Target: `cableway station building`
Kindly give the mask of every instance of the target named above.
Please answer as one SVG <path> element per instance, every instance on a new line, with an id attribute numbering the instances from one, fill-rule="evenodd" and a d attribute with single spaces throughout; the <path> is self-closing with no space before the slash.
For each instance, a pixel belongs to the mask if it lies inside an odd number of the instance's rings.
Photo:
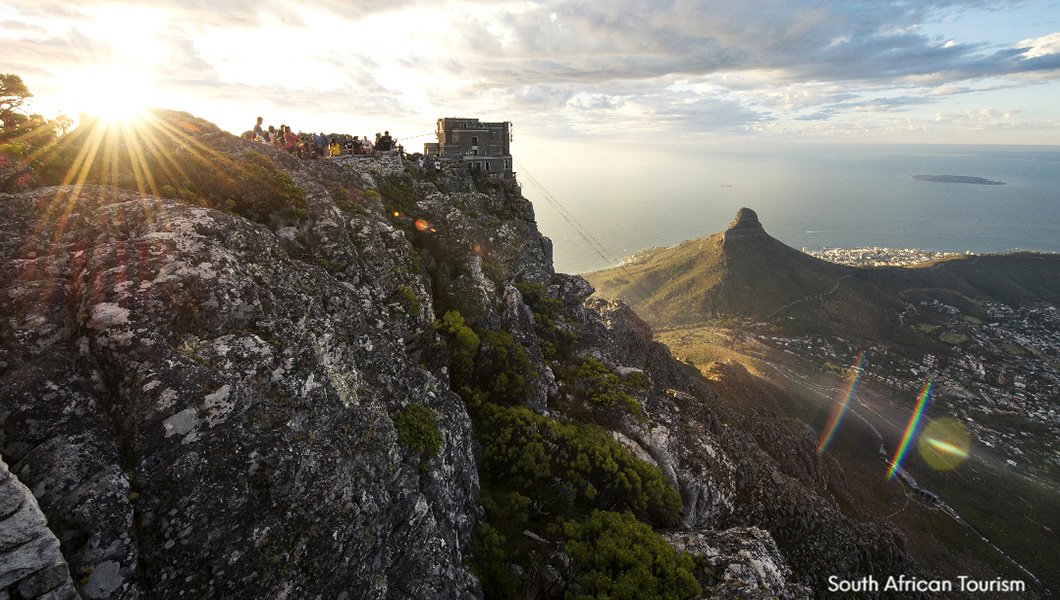
<path id="1" fill-rule="evenodd" d="M 481 171 L 488 174 L 495 174 L 508 179 L 513 175 L 513 160 L 510 152 L 511 130 L 511 122 L 482 123 L 476 118 L 439 118 L 437 122 L 437 142 L 424 144 L 424 154 L 428 157 L 440 157 L 462 162 L 467 171 Z"/>

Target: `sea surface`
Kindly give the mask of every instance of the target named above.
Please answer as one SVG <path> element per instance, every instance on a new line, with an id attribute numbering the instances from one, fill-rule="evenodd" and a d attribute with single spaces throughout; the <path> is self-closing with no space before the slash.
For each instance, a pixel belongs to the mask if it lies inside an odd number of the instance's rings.
<path id="1" fill-rule="evenodd" d="M 906 248 L 951 252 L 995 253 L 1022 250 L 1060 253 L 1060 146 L 865 145 L 833 144 L 733 144 L 646 154 L 644 162 L 588 161 L 572 169 L 517 173 L 524 195 L 534 203 L 540 230 L 553 240 L 556 271 L 579 273 L 612 266 L 637 251 L 656 246 L 668 246 L 724 230 L 742 206 L 755 210 L 768 233 L 796 249 L 875 247 Z M 917 175 L 979 178 L 1005 185 L 989 185 L 913 179 Z"/>

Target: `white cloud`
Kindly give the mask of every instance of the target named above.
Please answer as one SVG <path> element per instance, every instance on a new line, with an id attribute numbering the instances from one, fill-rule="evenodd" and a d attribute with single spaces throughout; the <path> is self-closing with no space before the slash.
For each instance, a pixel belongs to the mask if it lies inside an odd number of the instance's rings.
<path id="1" fill-rule="evenodd" d="M 1026 49 L 1022 56 L 1026 59 L 1030 59 L 1042 57 L 1050 55 L 1056 55 L 1060 54 L 1060 32 L 1032 39 L 1025 39 L 1018 44 L 1018 47 Z"/>
<path id="2" fill-rule="evenodd" d="M 959 43 L 953 35 L 923 35 L 924 23 L 943 28 L 950 15 L 1020 4 L 991 0 L 908 0 L 888 4 L 872 0 L 683 0 L 586 2 L 579 0 L 455 0 L 424 3 L 413 0 L 342 1 L 240 0 L 206 3 L 201 0 L 61 0 L 0 0 L 10 13 L 0 25 L 0 52 L 7 70 L 19 73 L 44 96 L 62 89 L 64 74 L 118 62 L 151 71 L 143 80 L 182 104 L 197 102 L 229 115 L 259 107 L 303 120 L 314 114 L 349 114 L 351 119 L 422 119 L 428 123 L 441 114 L 474 114 L 594 135 L 617 133 L 631 126 L 673 134 L 783 130 L 788 119 L 793 131 L 810 131 L 810 123 L 853 132 L 877 129 L 867 123 L 854 125 L 838 121 L 884 119 L 936 102 L 992 89 L 1060 80 L 1060 33 L 1028 38 L 1016 46 L 1001 47 L 987 39 Z M 931 123 L 929 113 L 915 117 Z"/>

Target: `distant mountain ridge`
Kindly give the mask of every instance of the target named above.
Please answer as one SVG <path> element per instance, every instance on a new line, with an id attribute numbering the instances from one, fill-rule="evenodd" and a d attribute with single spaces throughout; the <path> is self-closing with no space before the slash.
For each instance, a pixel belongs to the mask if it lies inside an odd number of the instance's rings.
<path id="1" fill-rule="evenodd" d="M 729 316 L 775 322 L 786 327 L 842 335 L 854 333 L 869 339 L 886 339 L 902 334 L 898 315 L 917 289 L 944 289 L 976 301 L 1057 301 L 1060 297 L 1060 256 L 1022 253 L 1012 255 L 960 256 L 915 267 L 864 268 L 839 265 L 809 256 L 786 245 L 767 233 L 753 210 L 742 207 L 726 231 L 672 246 L 644 251 L 628 264 L 585 274 L 599 297 L 623 299 L 656 328 L 682 327 Z"/>

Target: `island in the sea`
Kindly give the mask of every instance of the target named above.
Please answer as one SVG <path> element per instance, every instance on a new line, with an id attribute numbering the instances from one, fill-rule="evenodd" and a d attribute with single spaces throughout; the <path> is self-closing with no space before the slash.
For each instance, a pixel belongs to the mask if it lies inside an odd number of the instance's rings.
<path id="1" fill-rule="evenodd" d="M 955 183 L 985 185 L 1005 185 L 1005 182 L 993 181 L 980 177 L 952 175 L 914 175 L 912 178 L 920 181 L 925 181 L 943 183 Z"/>

